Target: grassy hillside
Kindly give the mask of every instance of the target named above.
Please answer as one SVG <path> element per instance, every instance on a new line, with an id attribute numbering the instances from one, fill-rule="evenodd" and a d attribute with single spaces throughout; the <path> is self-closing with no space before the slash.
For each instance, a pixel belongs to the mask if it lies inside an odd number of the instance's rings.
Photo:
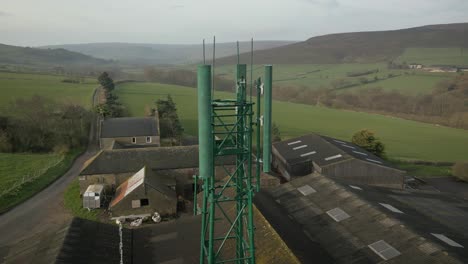
<path id="1" fill-rule="evenodd" d="M 110 61 L 94 58 L 90 56 L 62 49 L 42 49 L 26 47 L 22 47 L 0 44 L 0 64 L 8 64 L 31 65 L 47 65 L 60 66 L 67 65 L 80 66 L 93 65 L 108 64 Z"/>
<path id="2" fill-rule="evenodd" d="M 393 158 L 430 160 L 437 161 L 453 161 L 466 159 L 466 151 L 468 147 L 468 131 L 437 126 L 385 116 L 297 104 L 274 101 L 273 119 L 279 126 L 283 137 L 288 138 L 298 136 L 312 132 L 316 132 L 345 140 L 349 140 L 354 132 L 366 128 L 374 130 L 387 146 L 389 156 Z M 197 133 L 197 110 L 196 89 L 178 86 L 149 83 L 130 83 L 117 86 L 117 93 L 132 116 L 143 116 L 145 105 L 153 106 L 156 99 L 171 94 L 177 105 L 180 117 L 187 133 L 193 135 Z M 226 93 L 216 92 L 216 97 L 225 97 L 230 95 Z"/>
<path id="3" fill-rule="evenodd" d="M 468 65 L 468 47 L 463 48 L 461 47 L 454 48 L 406 48 L 402 55 L 398 57 L 397 61 L 402 62 L 423 64 L 424 65 Z"/>
<path id="4" fill-rule="evenodd" d="M 463 23 L 459 24 L 434 25 L 405 29 L 388 31 L 362 32 L 336 34 L 314 37 L 302 42 L 271 49 L 259 51 L 255 53 L 255 62 L 262 64 L 266 63 L 279 64 L 305 64 L 346 63 L 355 62 L 359 63 L 368 62 L 376 62 L 394 59 L 401 55 L 406 48 L 422 47 L 423 48 L 432 48 L 463 47 L 468 48 L 468 23 Z M 234 55 L 230 57 L 222 58 L 217 61 L 218 65 L 227 64 L 234 64 L 237 59 Z M 249 61 L 250 54 L 241 54 L 241 60 L 245 62 Z"/>
<path id="5" fill-rule="evenodd" d="M 93 92 L 97 85 L 97 81 L 89 79 L 85 80 L 85 83 L 65 83 L 61 81 L 68 77 L 55 75 L 25 74 L 0 72 L 0 92 L 2 96 L 0 96 L 0 108 L 9 102 L 18 98 L 30 97 L 36 94 L 56 100 L 71 102 L 83 105 L 87 107 L 91 107 L 91 97 Z"/>
<path id="6" fill-rule="evenodd" d="M 142 64 L 185 64 L 198 62 L 203 60 L 202 44 L 194 44 L 180 45 L 172 44 L 148 44 L 126 43 L 90 43 L 88 44 L 73 44 L 49 46 L 45 48 L 61 48 L 89 55 L 97 58 L 118 60 L 124 62 Z M 236 43 L 220 43 L 216 44 L 216 51 L 217 57 L 222 57 L 236 54 L 237 50 Z M 277 47 L 293 43 L 290 41 L 260 41 L 255 42 L 254 49 L 259 50 Z M 251 47 L 250 42 L 240 42 L 240 51 L 245 52 L 250 51 Z M 206 47 L 206 58 L 211 60 L 212 54 L 212 45 L 207 42 Z"/>

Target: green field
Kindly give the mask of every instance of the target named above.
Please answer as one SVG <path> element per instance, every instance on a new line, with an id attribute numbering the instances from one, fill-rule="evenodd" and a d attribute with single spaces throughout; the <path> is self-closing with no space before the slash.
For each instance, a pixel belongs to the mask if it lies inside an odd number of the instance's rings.
<path id="1" fill-rule="evenodd" d="M 391 78 L 374 83 L 367 84 L 347 89 L 344 89 L 344 91 L 358 91 L 367 88 L 380 87 L 384 90 L 389 91 L 397 91 L 409 95 L 427 94 L 431 93 L 436 84 L 448 78 L 447 74 L 427 74 L 418 73 L 413 71 L 415 74 L 402 75 L 394 78 Z"/>
<path id="2" fill-rule="evenodd" d="M 0 72 L 0 91 L 2 95 L 0 98 L 0 107 L 18 98 L 28 98 L 36 94 L 52 99 L 79 104 L 87 107 L 91 107 L 91 100 L 92 94 L 97 85 L 97 81 L 87 79 L 84 84 L 65 83 L 61 81 L 68 77 L 53 75 L 31 74 L 16 73 Z"/>
<path id="3" fill-rule="evenodd" d="M 327 86 L 335 79 L 345 78 L 348 72 L 361 71 L 377 69 L 384 72 L 380 74 L 385 74 L 387 64 L 379 63 L 373 64 L 301 64 L 297 65 L 293 64 L 282 64 L 273 66 L 273 74 L 274 82 L 279 85 L 307 86 L 313 89 L 316 89 Z M 235 65 L 223 65 L 225 66 L 216 67 L 216 74 L 228 79 L 232 79 L 235 72 Z M 264 71 L 263 65 L 254 65 L 253 77 L 263 77 Z M 250 78 L 250 68 L 247 76 Z"/>
<path id="4" fill-rule="evenodd" d="M 63 175 L 70 167 L 75 159 L 83 150 L 73 150 L 64 156 L 53 154 L 16 154 L 0 153 L 0 214 L 10 209 L 16 205 L 26 200 L 47 186 L 59 177 Z M 18 182 L 23 183 L 13 190 L 10 188 Z M 36 178 L 27 180 L 28 176 L 37 176 Z M 23 176 L 27 181 L 23 182 Z"/>
<path id="5" fill-rule="evenodd" d="M 386 116 L 305 105 L 274 101 L 273 119 L 279 126 L 283 138 L 289 138 L 314 132 L 349 141 L 354 132 L 366 128 L 375 131 L 387 146 L 389 157 L 399 159 L 409 159 L 439 161 L 450 161 L 465 160 L 468 156 L 468 131 L 438 126 Z M 197 133 L 197 96 L 196 89 L 178 86 L 149 83 L 128 83 L 117 86 L 116 91 L 131 116 L 143 116 L 145 105 L 154 106 L 154 101 L 167 95 L 171 94 L 176 103 L 186 133 L 194 135 Z M 216 97 L 225 97 L 230 96 L 228 93 L 216 92 Z"/>
<path id="6" fill-rule="evenodd" d="M 333 89 L 333 82 L 337 80 L 342 79 L 358 85 L 348 88 L 340 89 L 339 92 L 357 92 L 365 88 L 372 88 L 379 87 L 385 90 L 390 91 L 395 90 L 408 95 L 423 94 L 431 93 L 437 84 L 443 80 L 454 76 L 454 74 L 438 73 L 424 73 L 412 70 L 389 70 L 386 63 L 362 64 L 354 63 L 352 64 L 327 64 L 317 65 L 313 64 L 291 65 L 274 65 L 274 83 L 280 86 L 284 86 L 307 87 L 311 89 L 318 89 L 320 88 Z M 233 79 L 235 66 L 231 65 L 216 67 L 216 75 L 220 76 L 227 79 Z M 377 73 L 354 77 L 347 77 L 348 73 L 353 72 L 362 72 L 368 70 L 375 70 L 378 69 Z M 263 76 L 263 65 L 254 65 L 253 79 Z M 379 80 L 378 81 L 362 85 L 359 79 L 364 78 L 372 81 L 376 76 Z M 388 74 L 394 74 L 395 78 L 388 78 Z M 247 75 L 250 79 L 250 70 Z"/>
<path id="7" fill-rule="evenodd" d="M 396 60 L 400 62 L 415 63 L 422 64 L 427 66 L 432 65 L 468 65 L 468 48 L 463 48 L 456 47 L 452 48 L 407 48 L 400 57 Z"/>
<path id="8" fill-rule="evenodd" d="M 392 164 L 393 164 L 399 168 L 406 171 L 408 175 L 409 175 L 417 177 L 422 177 L 426 178 L 431 177 L 448 177 L 452 176 L 452 166 L 444 166 L 426 165 L 414 164 L 397 160 L 392 160 Z"/>
<path id="9" fill-rule="evenodd" d="M 56 154 L 20 154 L 0 153 L 0 182 L 2 183 L 0 186 L 0 196 L 5 190 L 9 189 L 15 185 L 15 183 L 22 182 L 23 180 L 27 181 L 39 173 L 39 174 L 43 174 L 44 169 L 47 169 L 63 160 L 63 156 Z"/>

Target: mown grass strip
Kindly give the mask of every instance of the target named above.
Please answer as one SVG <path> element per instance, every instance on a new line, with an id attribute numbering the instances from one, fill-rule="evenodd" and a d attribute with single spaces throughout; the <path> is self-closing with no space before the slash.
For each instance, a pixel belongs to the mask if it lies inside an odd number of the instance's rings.
<path id="1" fill-rule="evenodd" d="M 78 150 L 73 150 L 66 154 L 62 161 L 55 166 L 47 170 L 44 174 L 39 177 L 20 186 L 16 189 L 3 196 L 0 200 L 0 214 L 4 213 L 12 208 L 17 205 L 25 201 L 33 196 L 40 191 L 47 187 L 57 179 L 67 172 L 72 165 L 76 157 L 82 153 L 84 149 L 76 149 Z"/>

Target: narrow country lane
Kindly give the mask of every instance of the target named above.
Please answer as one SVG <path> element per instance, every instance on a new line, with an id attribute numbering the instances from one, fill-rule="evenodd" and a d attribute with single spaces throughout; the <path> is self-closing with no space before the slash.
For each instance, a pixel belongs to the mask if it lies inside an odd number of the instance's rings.
<path id="1" fill-rule="evenodd" d="M 41 232 L 50 233 L 54 233 L 65 223 L 73 217 L 62 205 L 64 200 L 63 195 L 66 188 L 79 174 L 85 162 L 90 158 L 98 151 L 97 144 L 97 133 L 96 128 L 97 120 L 92 120 L 89 135 L 89 142 L 87 151 L 77 157 L 73 164 L 65 174 L 43 190 L 4 214 L 0 215 L 0 264 L 3 258 L 2 253 L 5 254 L 4 250 L 7 246 L 12 245 L 30 236 Z M 93 105 L 96 104 L 98 97 L 97 88 L 92 97 Z"/>

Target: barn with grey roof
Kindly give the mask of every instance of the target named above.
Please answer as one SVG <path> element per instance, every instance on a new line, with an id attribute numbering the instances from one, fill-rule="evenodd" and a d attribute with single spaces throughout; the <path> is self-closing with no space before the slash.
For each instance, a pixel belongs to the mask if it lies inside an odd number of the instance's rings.
<path id="1" fill-rule="evenodd" d="M 404 188 L 405 172 L 394 167 L 384 160 L 349 142 L 315 134 L 310 134 L 304 136 L 291 139 L 273 144 L 272 151 L 273 157 L 272 162 L 273 166 L 285 179 L 290 180 L 298 176 L 303 176 L 315 171 L 327 176 L 357 184 L 364 184 L 397 188 Z"/>
<path id="2" fill-rule="evenodd" d="M 313 242 L 316 246 L 307 250 L 320 252 L 325 251 L 322 255 L 316 254 L 316 263 L 468 263 L 468 226 L 468 208 L 465 201 L 446 193 L 412 190 L 401 190 L 363 185 L 353 185 L 315 173 L 293 180 L 275 188 L 263 191 L 256 196 L 256 205 L 279 234 L 291 232 L 295 228 L 301 230 L 291 239 L 303 241 L 303 243 Z M 297 246 L 285 239 L 285 241 L 297 255 L 301 255 Z M 281 218 L 292 220 L 288 226 Z M 271 214 L 272 211 L 280 211 L 281 215 Z M 303 263 L 312 263 L 311 259 Z"/>
<path id="3" fill-rule="evenodd" d="M 164 181 L 165 185 L 175 189 L 176 194 L 185 198 L 189 198 L 193 197 L 193 175 L 198 174 L 198 162 L 199 160 L 198 145 L 192 146 L 158 147 L 102 150 L 89 160 L 86 163 L 79 176 L 80 194 L 84 193 L 89 185 L 98 184 L 102 184 L 108 186 L 110 190 L 115 190 L 143 167 L 147 168 L 145 175 L 151 182 L 154 178 L 160 181 Z M 228 167 L 215 166 L 216 175 L 224 175 L 224 169 L 232 169 L 230 164 L 235 164 L 235 160 L 233 156 L 225 156 L 217 160 L 217 165 L 223 164 Z"/>
<path id="4" fill-rule="evenodd" d="M 100 146 L 102 149 L 125 148 L 155 146 L 160 146 L 160 140 L 159 121 L 157 116 L 153 117 L 133 117 L 109 118 L 101 121 L 100 132 Z"/>
<path id="5" fill-rule="evenodd" d="M 179 186 L 179 193 L 184 188 L 190 188 L 193 183 L 193 175 L 197 173 L 198 163 L 198 146 L 180 146 L 176 147 L 158 147 L 142 148 L 124 149 L 102 150 L 87 162 L 84 167 L 79 176 L 80 190 L 81 195 L 90 184 L 105 184 L 115 189 L 146 165 L 147 170 L 147 177 L 166 178 L 170 178 L 174 181 L 173 185 Z"/>

